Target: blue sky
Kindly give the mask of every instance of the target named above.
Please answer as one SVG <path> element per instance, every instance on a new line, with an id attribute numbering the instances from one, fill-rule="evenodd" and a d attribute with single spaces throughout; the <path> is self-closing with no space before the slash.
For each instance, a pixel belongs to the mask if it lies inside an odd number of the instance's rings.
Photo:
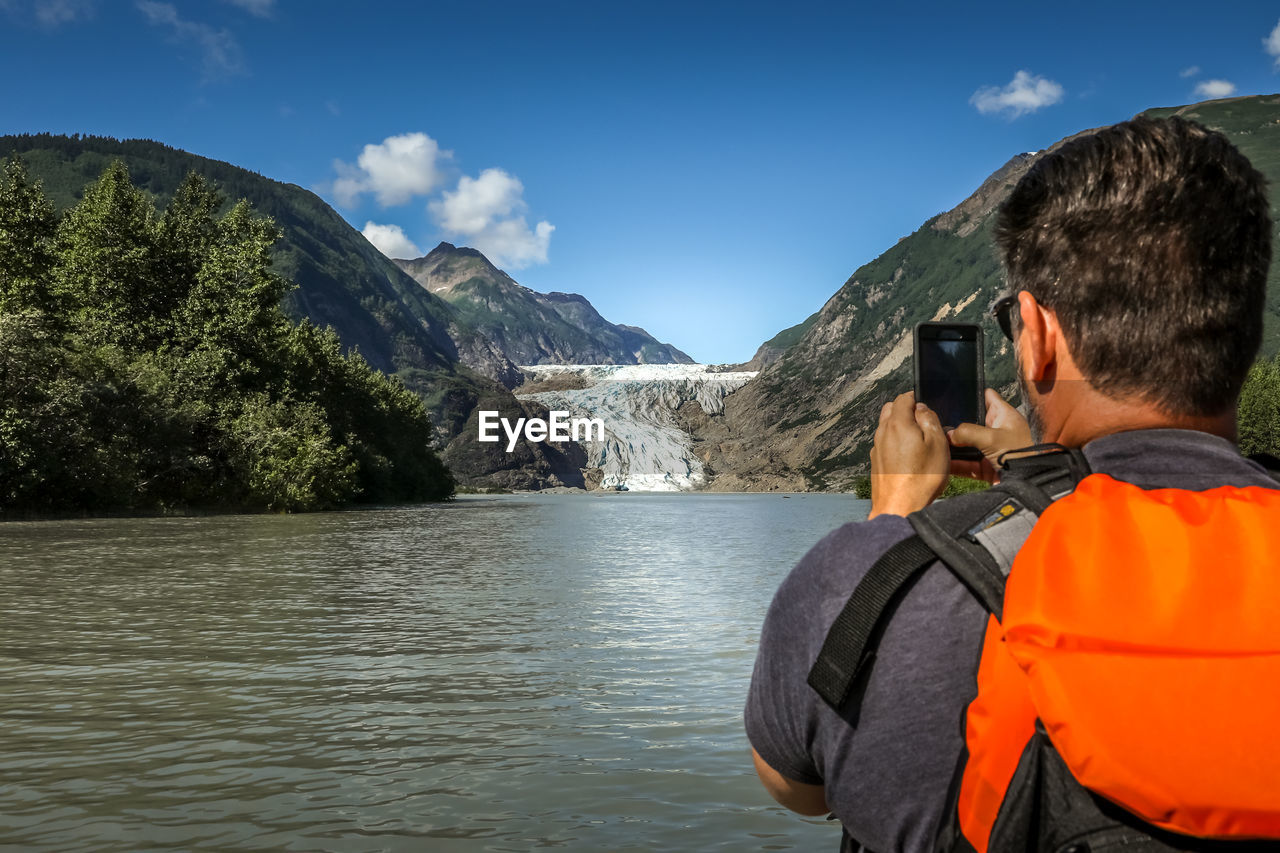
<path id="1" fill-rule="evenodd" d="M 440 240 L 487 249 L 522 285 L 582 293 L 611 321 L 639 325 L 706 362 L 745 361 L 762 341 L 820 308 L 853 270 L 964 197 L 1015 153 L 1040 149 L 1080 129 L 1123 120 L 1148 107 L 1188 103 L 1213 95 L 1280 92 L 1277 57 L 1266 43 L 1280 21 L 1280 4 L 1077 3 L 1067 4 L 890 4 L 721 2 L 575 3 L 566 2 L 332 3 L 319 0 L 0 0 L 0 132 L 76 132 L 151 138 L 316 190 L 351 222 L 391 248 L 401 237 L 426 252 Z"/>

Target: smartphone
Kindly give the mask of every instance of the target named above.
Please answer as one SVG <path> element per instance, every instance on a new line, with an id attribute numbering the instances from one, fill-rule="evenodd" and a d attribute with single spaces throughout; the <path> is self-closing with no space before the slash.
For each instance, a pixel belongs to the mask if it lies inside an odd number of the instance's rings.
<path id="1" fill-rule="evenodd" d="M 929 406 L 939 417 L 944 428 L 951 428 L 965 422 L 983 424 L 985 420 L 984 389 L 984 342 L 982 328 L 977 324 L 961 323 L 921 322 L 914 327 L 914 359 L 915 399 Z M 975 448 L 951 447 L 952 459 L 979 460 L 983 455 Z"/>

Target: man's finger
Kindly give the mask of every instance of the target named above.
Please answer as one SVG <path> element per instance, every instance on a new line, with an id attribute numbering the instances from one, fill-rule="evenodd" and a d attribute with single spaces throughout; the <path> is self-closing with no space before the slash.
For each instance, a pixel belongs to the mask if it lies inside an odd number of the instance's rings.
<path id="1" fill-rule="evenodd" d="M 873 437 L 873 449 L 881 445 L 883 441 L 886 427 L 892 407 L 892 402 L 890 401 L 882 405 L 877 425 Z"/>
<path id="2" fill-rule="evenodd" d="M 889 419 L 889 423 L 898 426 L 916 425 L 915 418 L 915 407 L 914 392 L 909 391 L 900 395 L 892 402 Z"/>
<path id="3" fill-rule="evenodd" d="M 915 437 L 918 442 L 920 438 L 920 425 L 915 422 L 915 392 L 909 391 L 894 398 L 888 419 L 883 423 L 887 434 L 894 434 L 898 436 L 892 441 L 911 441 L 911 437 Z"/>
<path id="4" fill-rule="evenodd" d="M 986 425 L 996 431 L 1000 437 L 990 439 L 985 448 L 989 450 L 998 445 L 1004 449 L 1009 449 L 1028 446 L 1034 442 L 1027 419 L 1019 410 L 1011 405 L 992 389 L 987 389 L 986 395 L 987 405 Z"/>
<path id="5" fill-rule="evenodd" d="M 924 404 L 917 404 L 915 408 L 915 417 L 923 438 L 926 449 L 933 463 L 941 466 L 944 471 L 949 466 L 949 442 L 938 415 L 934 411 Z"/>
<path id="6" fill-rule="evenodd" d="M 952 444 L 956 446 L 977 448 L 982 450 L 990 446 L 995 437 L 995 430 L 973 423 L 961 423 L 951 430 L 949 435 Z"/>
<path id="7" fill-rule="evenodd" d="M 914 408 L 914 412 L 916 421 L 923 431 L 927 433 L 942 433 L 942 427 L 939 419 L 936 413 L 925 404 L 917 404 Z"/>
<path id="8" fill-rule="evenodd" d="M 1010 422 L 1010 417 L 1021 419 L 1022 415 L 997 392 L 989 387 L 985 392 L 986 410 L 986 416 L 985 420 L 988 427 L 998 427 Z"/>

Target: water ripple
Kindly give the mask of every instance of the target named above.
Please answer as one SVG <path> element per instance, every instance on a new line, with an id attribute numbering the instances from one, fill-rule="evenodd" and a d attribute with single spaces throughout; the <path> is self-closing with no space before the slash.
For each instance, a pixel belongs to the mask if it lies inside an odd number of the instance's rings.
<path id="1" fill-rule="evenodd" d="M 594 850 L 810 849 L 839 843 L 831 824 L 801 820 L 771 805 L 752 774 L 740 717 L 759 626 L 773 589 L 794 560 L 827 529 L 866 513 L 866 503 L 840 496 L 617 495 L 472 498 L 441 506 L 300 516 L 9 523 L 0 528 L 0 848 L 111 851 L 150 849 L 383 851 L 524 851 L 536 847 Z"/>

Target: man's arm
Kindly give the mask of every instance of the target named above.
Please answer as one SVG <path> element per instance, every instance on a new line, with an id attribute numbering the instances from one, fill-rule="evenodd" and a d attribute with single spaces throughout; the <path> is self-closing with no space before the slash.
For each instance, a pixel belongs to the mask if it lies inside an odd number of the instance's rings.
<path id="1" fill-rule="evenodd" d="M 785 808 L 815 817 L 831 811 L 870 849 L 929 849 L 933 830 L 945 810 L 948 789 L 964 740 L 956 723 L 973 697 L 972 663 L 977 659 L 988 617 L 983 608 L 957 579 L 947 571 L 924 572 L 908 593 L 877 647 L 879 663 L 870 673 L 856 712 L 833 715 L 807 683 L 807 676 L 831 623 L 877 557 L 914 533 L 904 515 L 929 504 L 946 483 L 950 463 L 947 437 L 933 412 L 917 408 L 910 393 L 883 408 L 873 454 L 873 521 L 843 525 L 816 544 L 783 580 L 766 614 L 743 717 L 757 773 L 768 793 Z"/>
<path id="2" fill-rule="evenodd" d="M 752 752 L 756 772 L 767 791 L 778 803 L 790 810 L 806 816 L 824 816 L 830 811 L 826 803 L 824 786 L 804 783 L 788 779 L 768 765 L 753 747 Z"/>
<path id="3" fill-rule="evenodd" d="M 844 552 L 834 541 L 837 535 L 832 533 L 815 545 L 786 577 L 775 594 L 765 618 L 744 712 L 744 721 L 756 772 L 771 797 L 786 808 L 807 815 L 827 815 L 824 778 L 814 759 L 811 749 L 819 701 L 806 682 L 811 647 L 822 639 L 814 634 L 814 617 L 827 585 L 838 583 L 824 565 L 834 556 L 833 551 Z"/>

